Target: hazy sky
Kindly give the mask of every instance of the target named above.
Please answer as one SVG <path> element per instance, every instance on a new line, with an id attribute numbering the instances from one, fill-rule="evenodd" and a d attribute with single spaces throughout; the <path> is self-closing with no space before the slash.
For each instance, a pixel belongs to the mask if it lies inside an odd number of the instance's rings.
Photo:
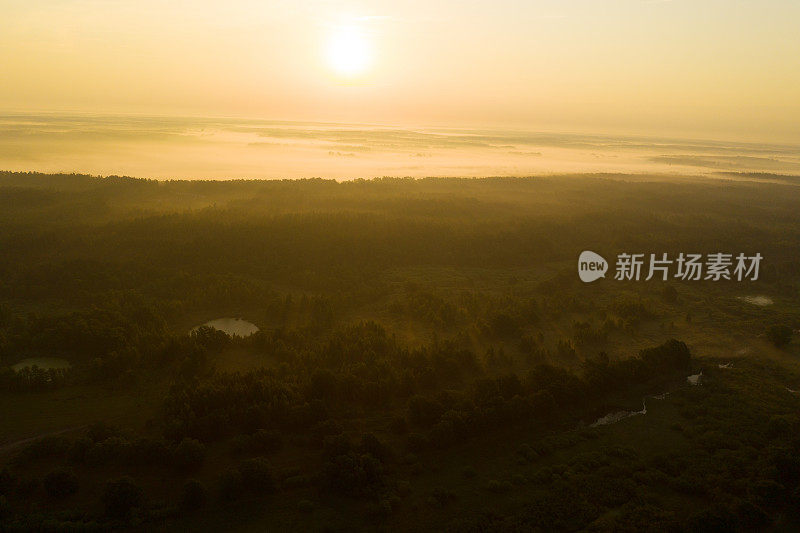
<path id="1" fill-rule="evenodd" d="M 0 111 L 73 111 L 264 117 L 271 119 L 443 125 L 493 125 L 616 132 L 627 131 L 795 141 L 800 138 L 800 0 L 405 0 L 401 1 L 201 0 L 0 0 Z"/>

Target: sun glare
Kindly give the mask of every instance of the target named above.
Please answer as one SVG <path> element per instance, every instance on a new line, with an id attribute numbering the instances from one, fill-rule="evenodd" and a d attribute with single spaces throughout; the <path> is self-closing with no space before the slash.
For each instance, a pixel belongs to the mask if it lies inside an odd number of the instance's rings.
<path id="1" fill-rule="evenodd" d="M 350 27 L 339 27 L 330 35 L 327 45 L 327 57 L 330 68 L 340 75 L 350 77 L 362 74 L 370 65 L 372 58 L 370 43 L 366 37 L 358 28 Z"/>

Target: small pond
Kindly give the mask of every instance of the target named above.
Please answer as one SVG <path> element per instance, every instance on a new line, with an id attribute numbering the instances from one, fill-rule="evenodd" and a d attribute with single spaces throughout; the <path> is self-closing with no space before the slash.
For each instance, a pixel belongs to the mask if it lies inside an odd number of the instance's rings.
<path id="1" fill-rule="evenodd" d="M 752 295 L 748 296 L 741 296 L 736 298 L 752 305 L 761 306 L 761 307 L 766 306 L 772 305 L 774 302 L 772 298 L 768 296 L 764 295 Z"/>
<path id="2" fill-rule="evenodd" d="M 220 318 L 201 324 L 204 326 L 212 327 L 218 330 L 222 331 L 231 336 L 245 337 L 257 332 L 259 328 L 250 322 L 237 318 Z M 190 331 L 194 331 L 201 326 L 197 326 Z"/>
<path id="3" fill-rule="evenodd" d="M 34 357 L 30 358 L 27 358 L 19 362 L 12 366 L 13 371 L 18 371 L 24 368 L 36 366 L 42 369 L 63 369 L 70 368 L 71 364 L 66 359 L 51 357 Z"/>

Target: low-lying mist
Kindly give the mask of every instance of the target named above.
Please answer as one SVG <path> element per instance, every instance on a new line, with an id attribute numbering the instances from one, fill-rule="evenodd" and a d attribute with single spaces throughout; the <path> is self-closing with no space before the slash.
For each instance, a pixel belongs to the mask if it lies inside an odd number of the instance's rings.
<path id="1" fill-rule="evenodd" d="M 318 177 L 344 179 L 384 176 L 513 176 L 568 172 L 661 173 L 703 175 L 728 171 L 800 174 L 800 147 L 788 145 L 666 139 L 579 134 L 469 129 L 400 128 L 389 126 L 287 122 L 199 118 L 20 115 L 0 115 L 0 169 L 16 171 L 69 172 L 128 175 L 153 178 L 201 179 Z"/>

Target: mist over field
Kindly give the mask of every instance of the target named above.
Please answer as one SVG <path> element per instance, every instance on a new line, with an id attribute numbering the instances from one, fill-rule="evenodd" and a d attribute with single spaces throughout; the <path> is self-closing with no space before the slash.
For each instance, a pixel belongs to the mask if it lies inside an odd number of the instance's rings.
<path id="1" fill-rule="evenodd" d="M 725 171 L 788 174 L 800 174 L 800 145 L 597 134 L 454 128 L 404 128 L 385 125 L 319 123 L 231 119 L 29 114 L 0 114 L 0 169 L 21 171 L 70 172 L 166 179 L 263 179 L 319 177 L 345 179 L 391 176 L 430 177 L 524 176 L 538 174 L 615 172 L 638 174 L 712 175 Z"/>

